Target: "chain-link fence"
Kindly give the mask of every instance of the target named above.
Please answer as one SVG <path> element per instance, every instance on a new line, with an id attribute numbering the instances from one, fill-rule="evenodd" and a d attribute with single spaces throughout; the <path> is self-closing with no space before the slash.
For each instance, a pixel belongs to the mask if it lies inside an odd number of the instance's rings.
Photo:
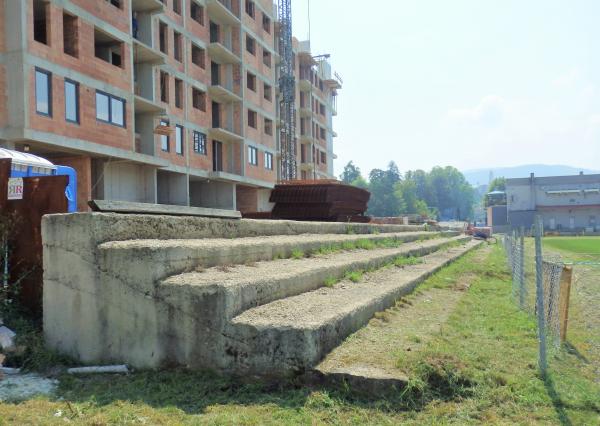
<path id="1" fill-rule="evenodd" d="M 536 217 L 536 222 L 532 229 L 519 228 L 513 230 L 502 238 L 512 276 L 512 296 L 516 304 L 523 310 L 536 316 L 539 341 L 539 364 L 541 369 L 544 374 L 547 366 L 547 342 L 550 338 L 552 344 L 551 349 L 559 349 L 566 335 L 571 278 L 571 268 L 565 265 L 559 256 L 543 256 L 541 242 L 543 231 L 540 221 Z M 535 255 L 526 249 L 525 235 L 533 235 L 534 241 Z"/>

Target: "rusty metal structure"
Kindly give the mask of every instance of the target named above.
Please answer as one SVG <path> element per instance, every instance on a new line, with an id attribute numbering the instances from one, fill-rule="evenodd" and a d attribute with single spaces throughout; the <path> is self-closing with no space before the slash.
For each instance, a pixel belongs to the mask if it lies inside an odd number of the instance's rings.
<path id="1" fill-rule="evenodd" d="M 275 203 L 272 213 L 272 218 L 295 220 L 344 221 L 368 222 L 369 218 L 363 215 L 367 209 L 370 193 L 366 190 L 332 180 L 309 180 L 307 181 L 295 181 L 277 185 L 271 194 L 270 201 Z"/>

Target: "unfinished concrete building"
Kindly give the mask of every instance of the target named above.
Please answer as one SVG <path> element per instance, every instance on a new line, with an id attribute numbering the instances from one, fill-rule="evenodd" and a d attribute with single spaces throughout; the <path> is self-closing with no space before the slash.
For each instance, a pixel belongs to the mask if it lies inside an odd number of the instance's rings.
<path id="1" fill-rule="evenodd" d="M 86 211 L 89 198 L 252 211 L 268 210 L 268 192 L 279 179 L 278 52 L 276 10 L 270 0 L 0 0 L 0 146 L 41 155 L 56 163 L 74 167 L 78 173 L 78 208 Z M 302 119 L 307 133 L 297 135 L 305 148 L 298 150 L 299 175 L 311 180 L 333 176 L 333 131 L 331 123 L 339 81 L 331 78 L 330 68 L 324 57 L 314 62 L 307 44 L 298 42 L 298 98 L 305 96 L 298 116 L 298 130 Z"/>

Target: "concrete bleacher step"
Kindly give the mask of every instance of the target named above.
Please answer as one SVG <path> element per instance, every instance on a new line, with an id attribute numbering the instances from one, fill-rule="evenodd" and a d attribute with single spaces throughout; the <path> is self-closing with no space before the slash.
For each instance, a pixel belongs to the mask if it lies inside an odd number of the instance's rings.
<path id="1" fill-rule="evenodd" d="M 408 242 L 440 236 L 453 236 L 457 233 L 445 232 L 408 231 L 404 232 L 377 234 L 312 234 L 265 236 L 238 238 L 182 239 L 144 239 L 106 242 L 98 246 L 101 263 L 105 270 L 119 270 L 124 277 L 148 283 L 152 283 L 172 275 L 201 268 L 208 268 L 220 265 L 235 265 L 290 257 L 293 251 L 311 252 L 327 246 L 333 246 L 365 240 L 375 242 L 387 240 L 395 240 L 401 242 Z"/>
<path id="2" fill-rule="evenodd" d="M 365 325 L 376 313 L 392 306 L 396 300 L 410 292 L 429 276 L 477 246 L 481 242 L 454 238 L 464 244 L 422 256 L 423 263 L 400 268 L 384 269 L 369 274 L 360 282 L 343 281 L 330 288 L 325 287 L 268 303 L 245 311 L 232 319 L 228 332 L 230 346 L 226 352 L 232 356 L 235 372 L 269 375 L 284 375 L 308 371 L 349 335 Z M 427 243 L 430 249 L 434 247 L 431 241 Z"/>
<path id="3" fill-rule="evenodd" d="M 322 287 L 327 279 L 339 279 L 348 271 L 362 269 L 377 268 L 401 256 L 422 256 L 436 251 L 450 243 L 466 241 L 471 237 L 460 236 L 449 238 L 439 237 L 424 241 L 409 242 L 393 248 L 381 248 L 370 250 L 356 250 L 335 252 L 327 255 L 298 259 L 282 259 L 251 264 L 227 265 L 194 272 L 178 274 L 163 280 L 156 290 L 158 297 L 167 302 L 184 297 L 197 300 L 203 300 L 222 309 L 218 316 L 228 320 L 246 310 L 258 306 L 280 299 L 296 295 Z M 196 312 L 189 312 L 190 315 L 201 315 Z"/>

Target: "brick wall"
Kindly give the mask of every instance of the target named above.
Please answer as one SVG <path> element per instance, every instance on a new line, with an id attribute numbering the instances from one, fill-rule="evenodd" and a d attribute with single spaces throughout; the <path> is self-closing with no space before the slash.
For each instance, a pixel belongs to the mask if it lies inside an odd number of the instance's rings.
<path id="1" fill-rule="evenodd" d="M 126 124 L 125 128 L 101 122 L 96 119 L 96 90 L 83 85 L 79 86 L 80 124 L 69 123 L 65 119 L 64 90 L 64 77 L 54 74 L 52 76 L 52 117 L 43 116 L 36 112 L 35 93 L 35 68 L 31 66 L 29 76 L 29 87 L 33 88 L 29 91 L 30 119 L 30 128 L 36 130 L 52 133 L 72 138 L 80 139 L 127 150 L 133 150 L 132 128 L 133 118 L 133 106 L 126 103 Z"/>
<path id="2" fill-rule="evenodd" d="M 130 33 L 131 17 L 131 13 L 129 9 L 129 0 L 121 0 L 122 7 L 118 8 L 104 0 L 71 0 L 72 3 L 80 7 L 96 17 L 115 27 L 115 28 L 128 34 Z"/>
<path id="3" fill-rule="evenodd" d="M 7 113 L 8 115 L 7 106 L 6 83 L 6 73 L 4 65 L 0 65 L 0 128 L 6 126 L 7 122 Z"/>
<path id="4" fill-rule="evenodd" d="M 57 165 L 68 166 L 73 168 L 77 173 L 77 210 L 81 212 L 90 211 L 87 202 L 92 199 L 92 191 L 91 162 L 91 158 L 88 156 L 75 156 L 73 157 L 64 157 L 52 158 L 52 162 Z"/>
<path id="5" fill-rule="evenodd" d="M 64 53 L 63 38 L 63 9 L 51 3 L 49 7 L 49 19 L 50 35 L 48 45 L 35 41 L 33 31 L 33 2 L 29 0 L 28 17 L 29 49 L 30 53 L 64 67 L 75 70 L 98 80 L 109 83 L 119 89 L 131 92 L 132 88 L 130 59 L 130 45 L 123 41 L 122 48 L 122 67 L 117 67 L 95 56 L 94 41 L 94 25 L 80 18 L 77 19 L 77 25 L 79 44 L 78 48 L 79 54 L 77 58 Z M 103 1 L 97 1 L 105 6 L 115 7 Z"/>

